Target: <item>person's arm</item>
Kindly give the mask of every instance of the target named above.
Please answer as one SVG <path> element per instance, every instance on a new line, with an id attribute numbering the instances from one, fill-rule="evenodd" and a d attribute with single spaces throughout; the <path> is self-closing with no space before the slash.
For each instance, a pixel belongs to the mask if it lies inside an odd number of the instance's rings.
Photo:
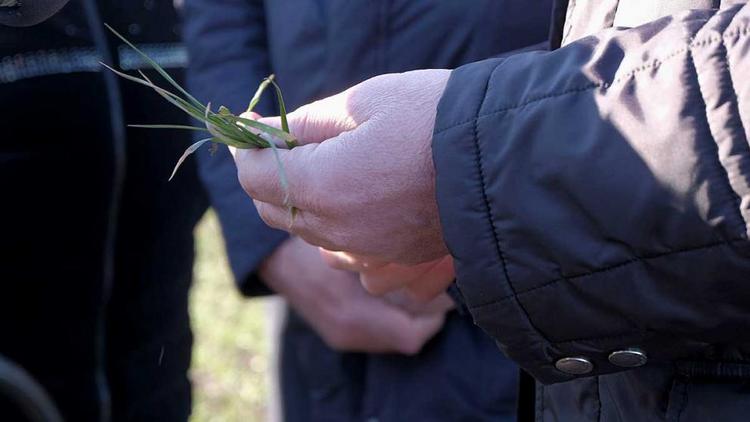
<path id="1" fill-rule="evenodd" d="M 414 304 L 401 294 L 399 300 L 375 298 L 367 294 L 359 284 L 355 274 L 335 270 L 325 265 L 316 248 L 265 225 L 258 215 L 252 202 L 244 193 L 236 177 L 236 167 L 226 149 L 222 148 L 213 156 L 207 151 L 200 151 L 198 157 L 200 175 L 209 192 L 212 204 L 220 219 L 231 265 L 241 291 L 248 296 L 266 293 L 270 289 L 284 297 L 330 347 L 340 351 L 415 354 L 439 331 L 452 304 L 445 296 L 424 304 Z M 266 43 L 262 2 L 242 0 L 187 0 L 185 37 L 190 53 L 189 84 L 196 96 L 217 106 L 225 105 L 237 113 L 246 107 L 260 80 L 270 73 Z M 271 102 L 264 102 L 257 108 L 260 112 L 271 110 Z"/>
<path id="2" fill-rule="evenodd" d="M 185 0 L 184 38 L 188 48 L 190 60 L 187 75 L 189 88 L 197 98 L 210 103 L 216 108 L 223 104 L 239 115 L 244 110 L 260 82 L 271 73 L 267 43 L 263 2 L 258 0 Z M 209 194 L 212 205 L 220 220 L 231 266 L 239 287 L 244 294 L 251 295 L 268 292 L 265 286 L 258 278 L 258 270 L 261 264 L 288 236 L 283 232 L 272 229 L 265 225 L 259 217 L 252 203 L 244 193 L 236 178 L 236 168 L 226 148 L 222 146 L 213 156 L 205 147 L 196 153 L 200 176 Z M 267 95 L 255 109 L 262 113 L 270 113 L 274 107 Z"/>
<path id="3" fill-rule="evenodd" d="M 632 347 L 643 350 L 651 363 L 710 356 L 716 345 L 750 340 L 750 251 L 747 226 L 750 195 L 750 79 L 750 6 L 738 6 L 720 11 L 698 11 L 671 17 L 628 31 L 606 31 L 551 53 L 515 56 L 505 60 L 476 63 L 454 71 L 440 103 L 433 142 L 438 201 L 446 243 L 453 254 L 460 288 L 477 323 L 498 340 L 503 350 L 542 382 L 556 382 L 574 378 L 554 367 L 560 358 L 584 357 L 594 364 L 586 376 L 624 370 L 609 361 L 609 354 Z"/>
<path id="4" fill-rule="evenodd" d="M 280 153 L 290 182 L 288 193 L 279 187 L 273 155 L 267 151 L 238 151 L 235 155 L 244 189 L 256 200 L 264 220 L 328 249 L 349 252 L 352 262 L 392 262 L 414 264 L 438 259 L 449 251 L 454 258 L 458 283 L 476 322 L 498 341 L 503 351 L 538 379 L 548 383 L 624 370 L 622 356 L 610 354 L 630 348 L 642 349 L 650 363 L 709 357 L 722 346 L 750 342 L 750 246 L 747 226 L 750 198 L 750 78 L 750 6 L 739 5 L 720 10 L 691 11 L 630 30 L 608 30 L 547 53 L 531 53 L 470 64 L 452 72 L 424 71 L 375 77 L 341 94 L 304 107 L 290 115 L 291 131 L 311 144 Z M 591 370 L 576 376 L 564 373 L 577 365 L 555 365 L 563 358 L 582 358 L 592 362 Z M 297 208 L 296 219 L 290 220 L 287 204 Z"/>

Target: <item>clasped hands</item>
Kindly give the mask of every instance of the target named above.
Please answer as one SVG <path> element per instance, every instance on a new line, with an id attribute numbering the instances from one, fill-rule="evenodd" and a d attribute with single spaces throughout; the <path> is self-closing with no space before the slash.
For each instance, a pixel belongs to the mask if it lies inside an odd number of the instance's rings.
<path id="1" fill-rule="evenodd" d="M 233 150 L 241 184 L 254 201 L 260 215 L 268 225 L 291 232 L 313 245 L 321 247 L 324 260 L 335 268 L 358 272 L 363 286 L 371 293 L 380 295 L 406 288 L 415 296 L 426 301 L 441 294 L 453 280 L 453 264 L 443 240 L 435 195 L 435 177 L 431 149 L 432 136 L 438 104 L 451 72 L 446 70 L 423 70 L 375 77 L 337 95 L 304 106 L 288 115 L 290 130 L 300 141 L 301 147 L 278 151 L 288 179 L 288 191 L 282 188 L 273 150 Z M 263 118 L 262 122 L 280 127 L 279 118 Z M 296 218 L 290 218 L 289 204 L 297 209 Z"/>

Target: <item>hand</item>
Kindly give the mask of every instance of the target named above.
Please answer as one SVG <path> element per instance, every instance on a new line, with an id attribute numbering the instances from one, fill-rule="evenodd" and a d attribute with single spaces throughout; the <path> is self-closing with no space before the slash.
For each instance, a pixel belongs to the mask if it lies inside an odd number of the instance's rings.
<path id="1" fill-rule="evenodd" d="M 368 292 L 375 295 L 381 295 L 391 292 L 403 290 L 410 292 L 411 296 L 420 301 L 430 301 L 441 295 L 445 295 L 445 291 L 455 279 L 453 260 L 449 255 L 430 262 L 409 266 L 391 263 L 373 262 L 341 252 L 333 252 L 321 249 L 321 255 L 328 265 L 341 270 L 355 271 L 359 273 L 361 283 Z"/>
<path id="2" fill-rule="evenodd" d="M 242 186 L 255 200 L 259 213 L 269 225 L 295 233 L 310 243 L 332 250 L 343 251 L 381 261 L 403 264 L 415 264 L 434 261 L 448 254 L 442 238 L 435 195 L 435 178 L 431 152 L 431 141 L 437 106 L 450 74 L 447 70 L 426 70 L 375 77 L 340 94 L 305 106 L 289 115 L 290 130 L 305 145 L 279 153 L 289 180 L 288 198 L 281 186 L 274 154 L 272 150 L 238 150 L 235 154 Z M 291 218 L 287 204 L 298 208 L 296 218 Z M 277 117 L 262 122 L 279 126 Z"/>
<path id="3" fill-rule="evenodd" d="M 330 347 L 337 350 L 373 353 L 398 353 L 410 355 L 418 353 L 427 341 L 433 337 L 443 326 L 446 312 L 453 307 L 452 301 L 445 295 L 425 304 L 418 303 L 403 292 L 396 292 L 386 298 L 377 298 L 370 295 L 362 288 L 355 273 L 337 270 L 326 265 L 316 248 L 297 238 L 292 238 L 284 243 L 275 253 L 264 262 L 260 270 L 260 275 L 271 288 L 285 297 L 293 308 L 308 322 Z"/>

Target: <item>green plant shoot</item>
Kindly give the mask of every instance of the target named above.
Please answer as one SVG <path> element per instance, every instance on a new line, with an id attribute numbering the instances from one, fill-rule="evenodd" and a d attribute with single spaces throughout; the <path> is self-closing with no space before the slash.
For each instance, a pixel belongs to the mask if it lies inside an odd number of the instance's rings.
<path id="1" fill-rule="evenodd" d="M 279 148 L 292 149 L 298 145 L 296 138 L 290 134 L 287 118 L 287 113 L 281 90 L 273 74 L 263 80 L 248 105 L 246 112 L 252 111 L 269 85 L 273 85 L 280 110 L 281 129 L 235 115 L 226 107 L 220 106 L 217 112 L 212 111 L 210 103 L 204 104 L 199 101 L 177 83 L 162 67 L 111 27 L 105 24 L 110 31 L 143 58 L 177 93 L 172 92 L 157 85 L 142 72 L 138 71 L 139 77 L 120 72 L 105 64 L 101 63 L 106 68 L 123 78 L 150 88 L 167 101 L 195 119 L 203 123 L 204 127 L 185 125 L 169 124 L 147 125 L 128 125 L 131 127 L 153 129 L 172 129 L 205 132 L 207 137 L 191 145 L 178 160 L 169 180 L 173 178 L 179 168 L 186 158 L 208 142 L 220 143 L 240 149 L 269 148 L 273 150 L 277 162 L 281 186 L 287 196 L 285 200 L 294 219 L 297 210 L 289 205 L 288 188 L 288 181 L 278 152 Z M 283 141 L 277 145 L 276 140 Z"/>

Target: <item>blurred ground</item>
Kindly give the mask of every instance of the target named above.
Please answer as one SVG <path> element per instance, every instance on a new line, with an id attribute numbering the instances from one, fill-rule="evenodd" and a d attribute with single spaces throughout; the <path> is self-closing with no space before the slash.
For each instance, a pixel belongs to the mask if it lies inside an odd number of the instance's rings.
<path id="1" fill-rule="evenodd" d="M 269 375 L 272 363 L 269 359 L 269 339 L 266 318 L 268 306 L 265 300 L 247 300 L 240 297 L 233 285 L 226 258 L 218 222 L 213 212 L 208 212 L 196 229 L 197 255 L 194 270 L 194 282 L 190 302 L 192 323 L 195 339 L 191 377 L 193 381 L 194 403 L 192 422 L 204 422 L 263 421 L 267 419 L 268 396 L 271 389 Z"/>

